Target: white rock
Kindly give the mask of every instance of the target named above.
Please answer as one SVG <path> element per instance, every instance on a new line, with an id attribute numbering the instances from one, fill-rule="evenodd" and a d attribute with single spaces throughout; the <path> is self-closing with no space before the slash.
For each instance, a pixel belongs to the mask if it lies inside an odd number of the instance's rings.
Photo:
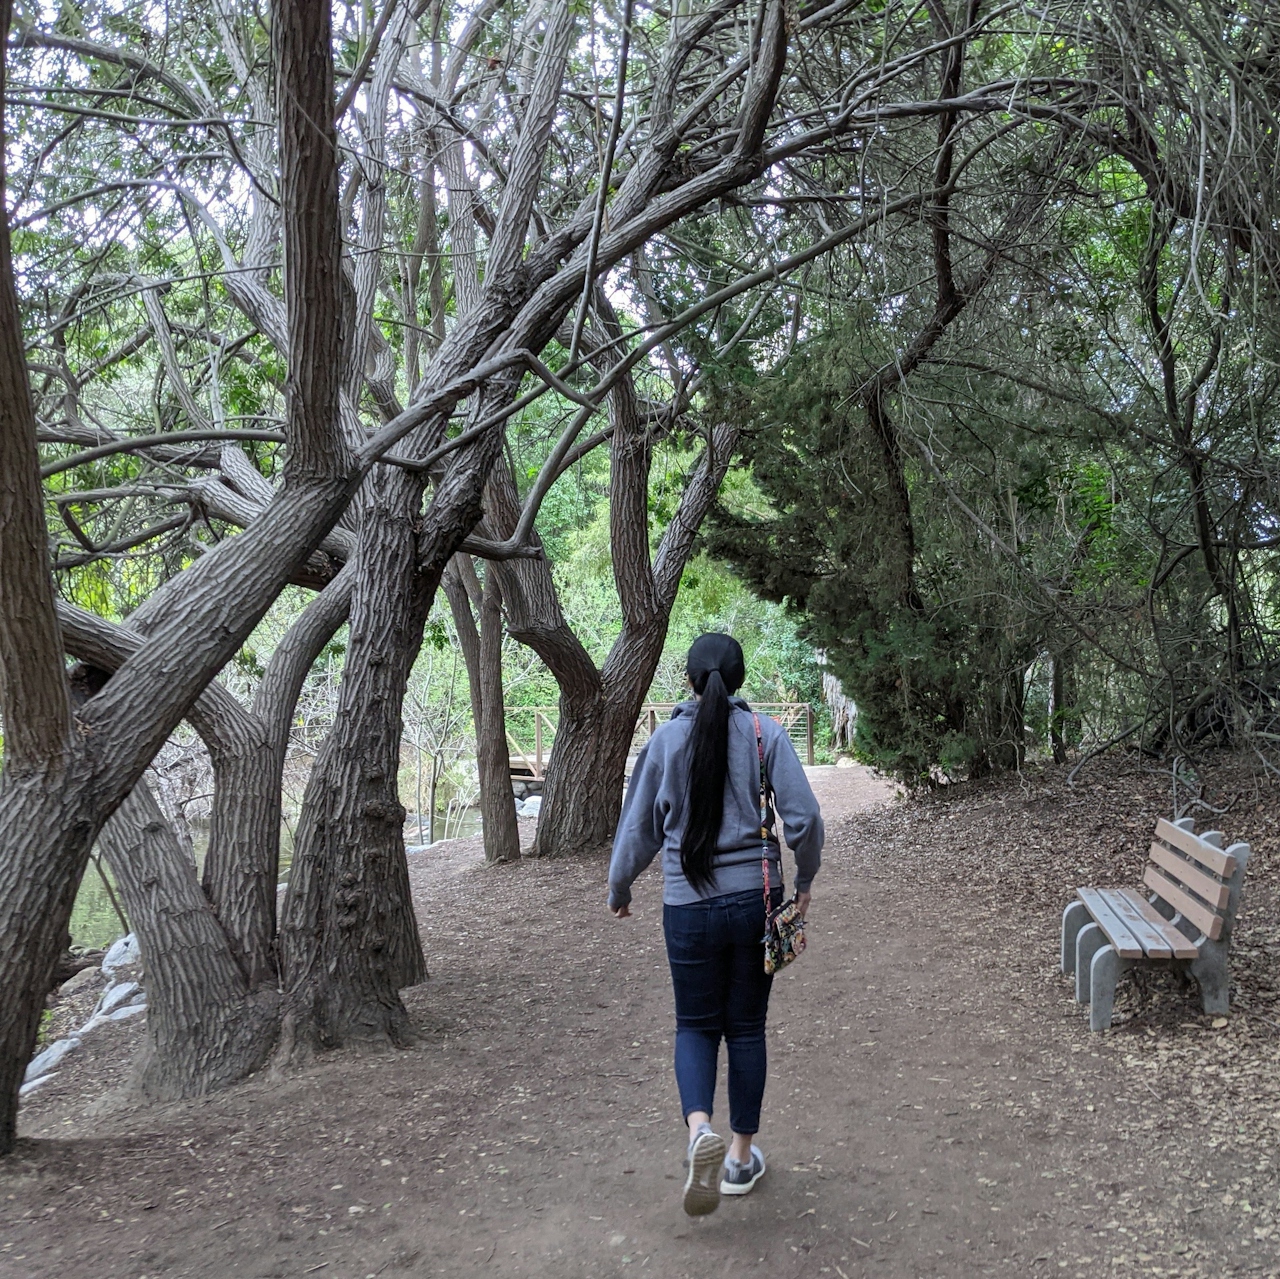
<path id="1" fill-rule="evenodd" d="M 113 1021 L 122 1021 L 147 1011 L 146 1003 L 132 1003 L 123 1007 L 118 1008 L 112 1012 L 105 1015 L 105 1019 Z"/>
<path id="2" fill-rule="evenodd" d="M 25 1097 L 39 1088 L 57 1076 L 61 1072 L 53 1071 L 20 1086 L 20 1097 Z"/>
<path id="3" fill-rule="evenodd" d="M 81 970 L 63 983 L 59 990 L 64 997 L 76 994 L 103 983 L 103 975 L 99 966 L 93 966 Z"/>
<path id="4" fill-rule="evenodd" d="M 520 810 L 520 815 L 524 817 L 537 817 L 540 813 L 542 799 L 542 795 L 533 795 L 524 800 Z"/>
<path id="5" fill-rule="evenodd" d="M 118 982 L 105 992 L 95 1010 L 95 1016 L 109 1014 L 115 1009 L 127 1003 L 137 1002 L 146 997 L 137 981 Z"/>
<path id="6" fill-rule="evenodd" d="M 129 934 L 113 943 L 103 960 L 101 967 L 103 973 L 109 976 L 118 968 L 138 962 L 140 958 L 140 951 L 135 934 Z"/>
<path id="7" fill-rule="evenodd" d="M 24 1077 L 24 1083 L 28 1083 L 53 1071 L 66 1055 L 79 1046 L 81 1041 L 78 1035 L 72 1035 L 56 1042 L 33 1058 L 28 1065 Z"/>

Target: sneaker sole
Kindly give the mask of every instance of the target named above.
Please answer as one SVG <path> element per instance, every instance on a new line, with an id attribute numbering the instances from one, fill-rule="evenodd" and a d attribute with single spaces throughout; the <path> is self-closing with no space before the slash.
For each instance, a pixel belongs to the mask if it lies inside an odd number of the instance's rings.
<path id="1" fill-rule="evenodd" d="M 721 1195 L 740 1196 L 748 1194 L 763 1176 L 768 1168 L 762 1167 L 758 1173 L 747 1183 L 734 1183 L 726 1180 L 722 1180 L 719 1187 Z"/>
<path id="2" fill-rule="evenodd" d="M 689 1166 L 683 1198 L 683 1210 L 690 1216 L 708 1215 L 719 1207 L 720 1193 L 718 1174 L 726 1154 L 726 1146 L 722 1137 L 712 1133 L 702 1135 L 695 1143 L 689 1159 Z"/>

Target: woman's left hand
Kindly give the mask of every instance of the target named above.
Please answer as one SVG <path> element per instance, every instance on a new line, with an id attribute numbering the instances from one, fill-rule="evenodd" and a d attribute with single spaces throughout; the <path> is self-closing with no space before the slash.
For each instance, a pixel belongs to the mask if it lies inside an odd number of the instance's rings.
<path id="1" fill-rule="evenodd" d="M 617 908 L 610 907 L 611 912 L 615 918 L 621 919 L 631 917 L 631 913 L 629 908 L 629 904 L 625 904 Z"/>
<path id="2" fill-rule="evenodd" d="M 802 919 L 806 917 L 811 901 L 811 891 L 804 891 L 796 894 L 795 900 L 799 915 Z"/>

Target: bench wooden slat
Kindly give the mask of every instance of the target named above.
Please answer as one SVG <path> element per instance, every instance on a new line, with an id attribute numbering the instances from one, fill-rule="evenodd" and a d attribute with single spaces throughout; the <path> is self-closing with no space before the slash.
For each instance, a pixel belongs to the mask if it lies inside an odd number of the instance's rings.
<path id="1" fill-rule="evenodd" d="M 1143 881 L 1162 898 L 1182 914 L 1212 940 L 1217 940 L 1222 934 L 1224 921 L 1221 916 L 1215 914 L 1203 903 L 1194 898 L 1179 885 L 1149 863 Z"/>
<path id="2" fill-rule="evenodd" d="M 1135 937 L 1109 905 L 1098 890 L 1090 888 L 1078 888 L 1076 892 L 1121 958 L 1141 958 L 1144 953 L 1141 942 Z"/>
<path id="3" fill-rule="evenodd" d="M 1134 911 L 1152 927 L 1161 933 L 1172 950 L 1172 956 L 1176 959 L 1196 959 L 1199 953 L 1198 947 L 1167 919 L 1162 916 L 1141 893 L 1136 890 L 1127 888 L 1118 890 L 1118 895 L 1123 898 L 1133 907 Z"/>
<path id="4" fill-rule="evenodd" d="M 1099 890 L 1100 897 L 1142 946 L 1147 958 L 1155 960 L 1167 960 L 1172 958 L 1172 949 L 1162 930 L 1154 928 L 1118 890 Z"/>
<path id="5" fill-rule="evenodd" d="M 1227 906 L 1230 896 L 1229 885 L 1222 883 L 1203 871 L 1193 863 L 1157 843 L 1150 845 L 1150 861 L 1157 865 L 1186 888 L 1205 900 L 1214 910 L 1222 910 Z"/>
<path id="6" fill-rule="evenodd" d="M 1187 854 L 1222 878 L 1229 880 L 1236 870 L 1236 859 L 1202 840 L 1196 835 L 1172 824 L 1161 817 L 1157 822 L 1155 834 L 1157 838 Z"/>

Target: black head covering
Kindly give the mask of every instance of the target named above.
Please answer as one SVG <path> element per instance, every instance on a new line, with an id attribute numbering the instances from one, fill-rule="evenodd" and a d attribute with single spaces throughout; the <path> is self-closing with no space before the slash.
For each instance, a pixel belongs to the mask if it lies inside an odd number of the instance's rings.
<path id="1" fill-rule="evenodd" d="M 688 676 L 696 693 L 701 695 L 704 690 L 707 677 L 712 670 L 718 670 L 730 696 L 741 686 L 745 678 L 745 662 L 742 647 L 732 636 L 720 633 L 705 633 L 695 641 L 688 652 L 686 668 Z"/>

